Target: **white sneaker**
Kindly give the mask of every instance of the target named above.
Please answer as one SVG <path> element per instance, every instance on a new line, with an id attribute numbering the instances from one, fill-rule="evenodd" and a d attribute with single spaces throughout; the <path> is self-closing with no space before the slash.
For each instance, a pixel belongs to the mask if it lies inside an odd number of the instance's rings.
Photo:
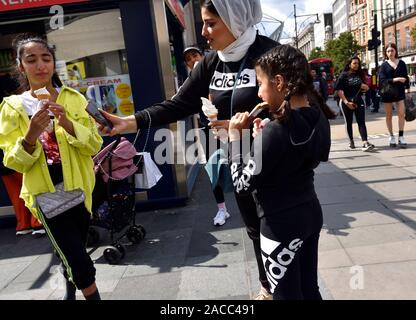
<path id="1" fill-rule="evenodd" d="M 402 148 L 406 148 L 407 147 L 407 143 L 406 143 L 404 138 L 403 136 L 399 136 L 398 142 L 398 146 Z"/>
<path id="2" fill-rule="evenodd" d="M 46 233 L 45 229 L 43 228 L 38 228 L 40 229 L 35 229 L 32 231 L 32 235 L 35 236 L 39 237 L 45 235 Z"/>
<path id="3" fill-rule="evenodd" d="M 391 135 L 389 139 L 389 143 L 390 147 L 396 147 L 396 141 L 394 135 Z"/>
<path id="4" fill-rule="evenodd" d="M 231 216 L 230 215 L 226 210 L 222 209 L 220 209 L 217 213 L 214 219 L 214 225 L 217 226 L 221 226 L 225 224 L 226 220 L 227 219 Z"/>
<path id="5" fill-rule="evenodd" d="M 16 234 L 17 236 L 21 235 L 25 235 L 33 232 L 33 229 L 26 229 L 17 231 L 16 230 Z"/>

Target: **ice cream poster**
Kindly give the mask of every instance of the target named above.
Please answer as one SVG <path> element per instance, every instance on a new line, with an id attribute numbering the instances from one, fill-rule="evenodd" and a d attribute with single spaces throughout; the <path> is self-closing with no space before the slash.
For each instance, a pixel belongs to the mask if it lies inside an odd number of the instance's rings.
<path id="1" fill-rule="evenodd" d="M 85 79 L 86 75 L 85 69 L 85 65 L 83 61 L 79 62 L 66 65 L 69 80 L 80 80 Z"/>
<path id="2" fill-rule="evenodd" d="M 108 112 L 122 116 L 134 115 L 134 106 L 132 92 L 130 83 L 130 79 L 128 74 L 123 75 L 109 76 L 105 77 L 89 78 L 75 81 L 65 81 L 66 85 L 75 89 L 85 95 L 87 99 L 95 100 L 99 107 Z"/>

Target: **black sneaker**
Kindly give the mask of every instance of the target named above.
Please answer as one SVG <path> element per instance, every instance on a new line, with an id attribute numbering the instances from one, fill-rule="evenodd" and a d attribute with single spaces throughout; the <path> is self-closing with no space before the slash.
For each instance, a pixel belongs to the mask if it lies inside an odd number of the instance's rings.
<path id="1" fill-rule="evenodd" d="M 375 146 L 372 144 L 367 142 L 363 144 L 362 151 L 366 152 L 374 150 Z"/>
<path id="2" fill-rule="evenodd" d="M 351 149 L 355 149 L 355 145 L 354 140 L 350 140 L 349 147 Z"/>

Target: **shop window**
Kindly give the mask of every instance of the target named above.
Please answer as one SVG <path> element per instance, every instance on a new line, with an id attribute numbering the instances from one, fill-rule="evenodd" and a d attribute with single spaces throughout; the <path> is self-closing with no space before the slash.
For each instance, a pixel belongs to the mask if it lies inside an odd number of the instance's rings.
<path id="1" fill-rule="evenodd" d="M 19 33 L 35 31 L 47 39 L 49 43 L 55 46 L 56 52 L 56 70 L 63 83 L 81 92 L 89 99 L 94 99 L 105 110 L 121 116 L 126 116 L 134 113 L 134 107 L 122 26 L 119 9 L 112 10 L 65 15 L 63 29 L 51 29 L 49 18 L 23 22 L 0 26 L 1 39 L 0 58 L 0 69 L 8 64 L 10 59 L 9 54 L 13 38 Z"/>

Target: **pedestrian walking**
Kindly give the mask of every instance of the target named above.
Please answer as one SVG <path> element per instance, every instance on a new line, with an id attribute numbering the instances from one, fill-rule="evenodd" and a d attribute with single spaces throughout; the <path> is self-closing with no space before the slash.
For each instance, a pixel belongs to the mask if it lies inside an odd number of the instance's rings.
<path id="1" fill-rule="evenodd" d="M 29 209 L 42 223 L 50 240 L 62 263 L 66 280 L 66 291 L 64 299 L 75 300 L 76 289 L 80 289 L 87 300 L 99 300 L 100 296 L 95 281 L 96 270 L 91 259 L 86 250 L 86 246 L 92 203 L 92 193 L 95 182 L 92 157 L 101 149 L 102 139 L 98 132 L 95 122 L 85 110 L 87 102 L 83 95 L 76 91 L 62 85 L 55 71 L 55 49 L 39 36 L 24 35 L 16 38 L 13 45 L 16 51 L 17 70 L 20 74 L 21 94 L 10 96 L 4 99 L 0 107 L 0 147 L 4 152 L 4 165 L 23 174 L 23 183 L 20 195 Z M 53 217 L 47 216 L 45 207 L 40 208 L 40 198 L 64 193 L 71 192 L 80 191 L 83 196 L 79 204 Z M 58 185 L 63 185 L 64 190 L 58 191 Z M 54 203 L 46 202 L 46 207 Z"/>
<path id="2" fill-rule="evenodd" d="M 367 130 L 365 120 L 365 108 L 362 96 L 362 91 L 366 92 L 369 88 L 367 84 L 366 74 L 363 73 L 361 66 L 361 60 L 357 57 L 353 57 L 347 61 L 343 71 L 336 83 L 335 88 L 337 91 L 340 98 L 340 108 L 344 118 L 347 132 L 350 141 L 349 146 L 350 149 L 355 149 L 355 145 L 353 137 L 353 127 L 352 129 L 353 116 L 355 115 L 363 145 L 362 147 L 362 151 L 372 151 L 375 147 L 374 145 L 368 142 Z"/>
<path id="3" fill-rule="evenodd" d="M 389 145 L 393 148 L 397 146 L 395 137 L 393 131 L 393 126 L 392 122 L 393 114 L 393 104 L 394 102 L 397 108 L 399 133 L 398 136 L 398 146 L 402 148 L 406 148 L 407 144 L 404 137 L 405 117 L 405 94 L 410 92 L 409 79 L 406 64 L 398 58 L 397 47 L 394 43 L 390 43 L 385 48 L 385 55 L 386 59 L 380 67 L 380 80 L 382 96 L 382 103 L 383 101 L 386 117 L 386 123 L 389 134 Z M 389 90 L 386 89 L 390 86 Z"/>

